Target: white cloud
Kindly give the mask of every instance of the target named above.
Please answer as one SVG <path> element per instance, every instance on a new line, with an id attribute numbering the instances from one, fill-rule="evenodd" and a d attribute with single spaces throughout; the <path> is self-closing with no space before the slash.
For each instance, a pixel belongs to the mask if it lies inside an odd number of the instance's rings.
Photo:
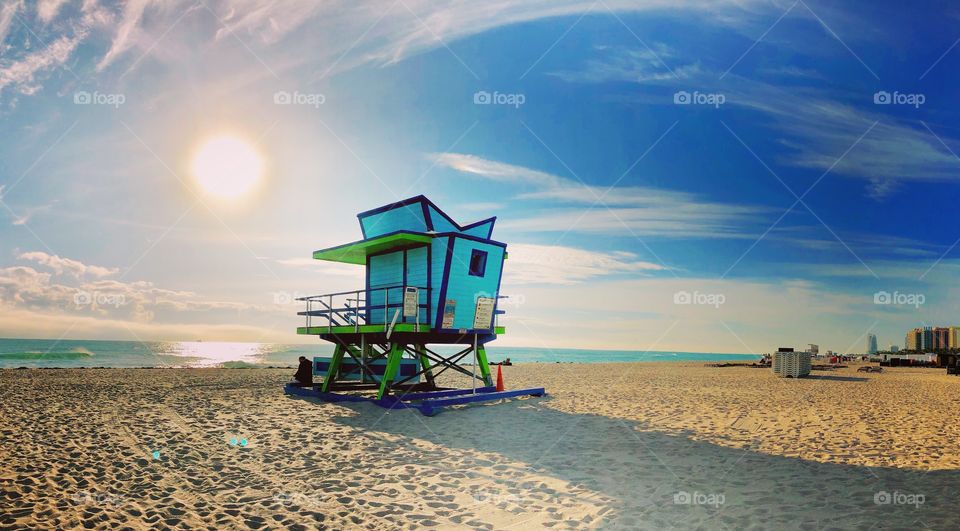
<path id="1" fill-rule="evenodd" d="M 341 263 L 322 261 L 310 258 L 296 257 L 297 258 L 280 259 L 274 260 L 279 264 L 290 267 L 293 267 L 312 272 L 317 274 L 319 278 L 325 278 L 329 276 L 344 277 L 361 285 L 364 281 L 365 268 L 361 265 Z M 357 286 L 353 286 L 347 289 L 355 288 Z"/>
<path id="2" fill-rule="evenodd" d="M 39 0 L 37 4 L 37 14 L 40 20 L 45 23 L 51 22 L 57 15 L 60 9 L 67 0 Z"/>
<path id="3" fill-rule="evenodd" d="M 232 47 L 239 40 L 275 71 L 281 70 L 284 62 L 270 59 L 268 48 L 295 34 L 302 38 L 299 45 L 312 49 L 312 57 L 343 70 L 364 64 L 390 64 L 431 49 L 448 46 L 455 41 L 499 27 L 549 18 L 615 12 L 666 12 L 685 11 L 722 24 L 739 23 L 745 17 L 755 17 L 761 11 L 782 9 L 775 2 L 765 0 L 608 0 L 601 4 L 588 0 L 533 0 L 522 2 L 503 0 L 476 2 L 464 0 L 406 0 L 398 3 L 391 0 L 357 3 L 333 3 L 310 0 L 278 0 L 267 2 L 256 0 L 221 0 L 206 3 L 216 18 L 214 41 L 229 41 Z M 196 5 L 180 1 L 156 2 L 149 0 L 133 0 L 127 4 L 114 29 L 111 48 L 97 65 L 101 71 L 135 47 L 149 48 L 151 43 L 139 43 L 147 32 L 144 11 L 153 7 L 163 11 L 150 17 L 150 27 L 165 33 L 183 14 L 185 9 L 194 9 Z M 203 7 L 198 11 L 209 15 Z"/>
<path id="4" fill-rule="evenodd" d="M 894 191 L 897 180 L 955 180 L 960 170 L 960 161 L 924 128 L 908 124 L 883 113 L 885 109 L 873 106 L 873 92 L 864 92 L 845 102 L 834 99 L 827 91 L 795 86 L 780 86 L 730 74 L 721 79 L 720 73 L 701 69 L 698 62 L 672 66 L 675 72 L 683 72 L 682 84 L 659 65 L 645 49 L 610 48 L 597 51 L 600 57 L 591 60 L 578 72 L 567 72 L 559 77 L 570 81 L 587 82 L 624 81 L 646 85 L 724 94 L 727 106 L 737 106 L 763 113 L 773 119 L 772 126 L 785 136 L 779 141 L 790 150 L 782 161 L 792 165 L 841 174 L 866 180 L 868 195 L 880 200 Z M 639 96 L 644 104 L 672 105 L 672 94 Z M 798 75 L 807 72 L 785 70 Z M 944 138 L 945 143 L 952 143 L 952 139 Z M 732 142 L 739 147 L 739 142 L 732 138 Z"/>
<path id="5" fill-rule="evenodd" d="M 79 35 L 76 36 L 61 36 L 43 48 L 11 62 L 4 61 L 0 62 L 0 90 L 10 87 L 23 94 L 28 95 L 36 93 L 41 87 L 39 76 L 64 64 L 75 51 L 83 36 Z"/>
<path id="6" fill-rule="evenodd" d="M 118 269 L 85 264 L 79 261 L 54 255 L 39 251 L 20 253 L 17 258 L 21 260 L 32 261 L 44 266 L 52 270 L 58 275 L 68 274 L 76 278 L 79 278 L 87 276 L 97 278 L 104 278 L 118 273 Z"/>
<path id="7" fill-rule="evenodd" d="M 153 3 L 153 0 L 130 0 L 125 5 L 119 22 L 116 27 L 110 48 L 97 65 L 97 70 L 102 71 L 120 56 L 133 46 L 140 30 L 139 25 L 147 6 Z"/>
<path id="8" fill-rule="evenodd" d="M 736 238 L 749 237 L 760 231 L 759 222 L 772 211 L 764 207 L 726 204 L 707 201 L 693 194 L 650 187 L 620 186 L 610 189 L 600 186 L 589 186 L 574 180 L 527 168 L 488 160 L 470 154 L 445 153 L 430 155 L 436 164 L 490 180 L 525 187 L 528 191 L 518 194 L 519 199 L 551 201 L 550 208 L 535 216 L 502 222 L 499 227 L 523 231 L 563 232 L 569 230 L 579 232 L 649 236 L 674 237 L 715 237 Z"/>
<path id="9" fill-rule="evenodd" d="M 623 80 L 637 82 L 678 80 L 693 77 L 701 73 L 699 62 L 670 68 L 669 64 L 675 56 L 674 50 L 662 44 L 654 44 L 652 48 L 599 47 L 595 49 L 605 57 L 590 59 L 584 67 L 578 70 L 568 70 L 552 73 L 552 75 L 568 82 L 596 83 L 614 80 Z"/>
<path id="10" fill-rule="evenodd" d="M 39 253 L 25 253 L 21 258 L 39 262 L 53 270 L 56 276 L 68 274 L 78 280 L 69 284 L 55 279 L 53 274 L 39 271 L 30 267 L 16 266 L 0 269 L 0 306 L 5 312 L 12 309 L 60 316 L 101 318 L 133 323 L 154 323 L 161 313 L 164 318 L 159 322 L 165 322 L 191 314 L 203 313 L 209 317 L 236 316 L 238 312 L 253 312 L 258 316 L 270 314 L 292 314 L 291 307 L 267 304 L 269 295 L 264 295 L 264 304 L 250 304 L 245 302 L 210 300 L 189 291 L 164 289 L 144 281 L 125 281 L 101 278 L 113 274 L 118 270 L 85 265 L 77 261 Z M 85 280 L 90 275 L 95 280 Z"/>
<path id="11" fill-rule="evenodd" d="M 22 2 L 18 1 L 12 1 L 4 4 L 0 9 L 0 50 L 3 50 L 3 43 L 10 30 L 14 17 L 21 6 L 22 8 Z"/>
<path id="12" fill-rule="evenodd" d="M 144 341 L 192 340 L 199 338 L 215 341 L 246 342 L 261 342 L 265 341 L 288 342 L 297 339 L 272 328 L 238 323 L 230 323 L 176 322 L 170 323 L 140 322 L 109 318 L 94 315 L 72 314 L 66 319 L 63 315 L 20 308 L 5 308 L 0 314 L 0 335 L 5 337 L 38 338 L 63 337 L 73 339 L 94 339 Z"/>
<path id="13" fill-rule="evenodd" d="M 563 287 L 529 285 L 503 291 L 512 297 L 501 304 L 507 313 L 499 320 L 508 330 L 498 344 L 518 346 L 726 353 L 767 353 L 781 346 L 803 347 L 808 343 L 820 344 L 822 351 L 859 352 L 863 349 L 862 335 L 872 328 L 884 344 L 901 343 L 904 331 L 924 320 L 933 323 L 947 322 L 950 303 L 929 303 L 918 310 L 912 307 L 898 309 L 894 312 L 873 303 L 873 289 L 862 286 L 838 286 L 804 280 L 753 281 L 732 279 L 684 278 L 658 276 L 626 280 L 600 279 Z M 707 296 L 723 295 L 722 304 L 676 304 L 674 297 L 683 291 L 707 301 Z M 571 334 L 571 330 L 590 330 L 589 334 Z"/>
<path id="14" fill-rule="evenodd" d="M 509 257 L 504 273 L 504 281 L 509 287 L 528 284 L 553 284 L 568 285 L 603 276 L 627 273 L 644 273 L 667 270 L 661 265 L 638 260 L 635 254 L 627 252 L 600 252 L 555 245 L 513 244 L 508 247 Z"/>

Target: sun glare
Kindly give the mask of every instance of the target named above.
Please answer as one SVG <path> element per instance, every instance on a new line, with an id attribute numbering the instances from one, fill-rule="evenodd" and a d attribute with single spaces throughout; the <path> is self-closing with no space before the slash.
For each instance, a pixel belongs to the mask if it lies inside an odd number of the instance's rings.
<path id="1" fill-rule="evenodd" d="M 192 163 L 192 172 L 200 185 L 210 195 L 225 199 L 235 199 L 247 194 L 259 181 L 263 168 L 263 160 L 257 151 L 251 144 L 240 138 L 232 136 L 218 136 L 208 140 L 197 150 Z"/>

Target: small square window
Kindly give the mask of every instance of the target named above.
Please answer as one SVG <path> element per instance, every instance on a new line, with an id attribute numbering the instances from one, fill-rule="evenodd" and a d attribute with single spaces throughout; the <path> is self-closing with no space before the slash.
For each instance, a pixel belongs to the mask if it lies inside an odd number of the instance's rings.
<path id="1" fill-rule="evenodd" d="M 487 251 L 473 250 L 471 256 L 469 267 L 469 275 L 474 276 L 483 277 L 485 273 L 485 269 L 487 260 Z"/>

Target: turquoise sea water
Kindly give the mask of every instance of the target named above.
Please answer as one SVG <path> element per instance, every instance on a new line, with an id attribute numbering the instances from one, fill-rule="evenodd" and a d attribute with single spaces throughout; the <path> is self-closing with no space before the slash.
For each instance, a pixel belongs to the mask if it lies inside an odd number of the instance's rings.
<path id="1" fill-rule="evenodd" d="M 73 340 L 0 339 L 0 368 L 33 367 L 225 367 L 232 368 L 278 366 L 295 366 L 299 356 L 331 355 L 332 347 L 323 344 L 305 345 L 291 345 L 264 343 L 182 342 L 160 342 Z M 675 352 L 651 352 L 503 347 L 489 346 L 488 354 L 489 361 L 499 361 L 508 357 L 514 362 L 579 362 L 682 361 L 730 361 L 755 360 L 758 356 L 739 354 Z M 441 348 L 439 352 L 456 352 L 455 348 Z"/>

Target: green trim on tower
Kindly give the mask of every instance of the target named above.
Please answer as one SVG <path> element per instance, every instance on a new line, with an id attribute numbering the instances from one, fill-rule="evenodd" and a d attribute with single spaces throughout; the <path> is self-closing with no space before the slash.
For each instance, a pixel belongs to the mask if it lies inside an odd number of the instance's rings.
<path id="1" fill-rule="evenodd" d="M 425 379 L 430 386 L 435 386 L 435 382 L 430 361 L 426 354 L 426 350 L 425 345 L 416 345 L 415 349 L 418 354 L 418 356 L 421 368 L 424 372 Z"/>
<path id="2" fill-rule="evenodd" d="M 493 385 L 491 373 L 484 346 L 479 345 L 476 352 L 479 367 L 481 372 L 481 376 L 488 387 L 489 386 Z"/>
<path id="3" fill-rule="evenodd" d="M 378 400 L 382 398 L 390 384 L 392 384 L 396 377 L 404 350 L 398 343 L 392 343 L 391 348 L 386 367 L 377 396 Z"/>
<path id="4" fill-rule="evenodd" d="M 346 334 L 351 334 L 356 332 L 363 333 L 384 333 L 390 325 L 375 324 L 373 325 L 363 325 L 356 327 L 351 325 L 330 327 L 324 326 L 297 327 L 297 335 Z M 397 323 L 394 328 L 394 332 L 417 332 L 416 324 L 405 323 Z M 419 328 L 419 332 L 426 333 L 431 331 L 430 327 L 422 323 Z"/>
<path id="5" fill-rule="evenodd" d="M 327 372 L 322 385 L 321 392 L 327 392 L 331 383 L 336 377 L 340 367 L 346 349 L 341 345 L 337 345 Z"/>
<path id="6" fill-rule="evenodd" d="M 361 265 L 366 265 L 367 256 L 395 249 L 399 249 L 430 244 L 432 237 L 430 236 L 403 231 L 382 236 L 350 243 L 326 249 L 318 250 L 313 253 L 313 259 Z"/>

